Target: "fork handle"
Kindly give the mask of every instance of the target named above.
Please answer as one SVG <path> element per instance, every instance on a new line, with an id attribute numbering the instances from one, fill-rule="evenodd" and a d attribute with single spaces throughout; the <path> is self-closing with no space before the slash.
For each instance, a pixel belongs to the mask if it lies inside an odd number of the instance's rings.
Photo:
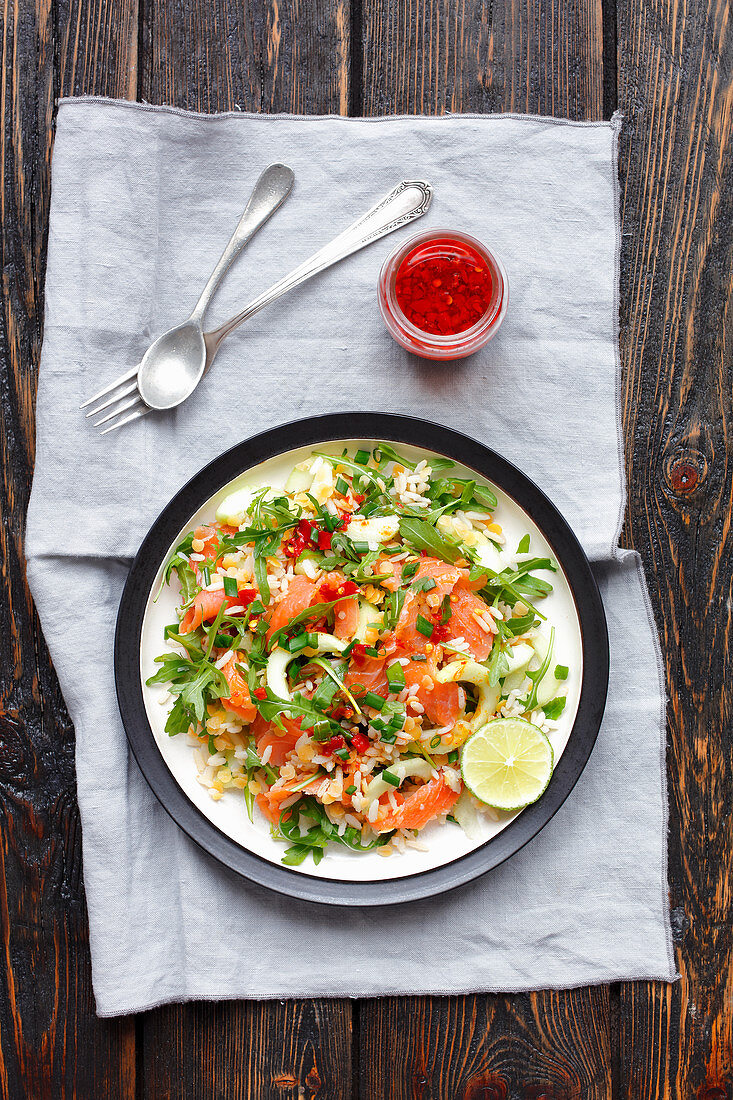
<path id="1" fill-rule="evenodd" d="M 246 320 L 265 306 L 347 256 L 401 227 L 419 218 L 427 211 L 434 191 L 429 183 L 418 181 L 402 181 L 397 187 L 339 235 L 250 303 L 242 312 L 228 320 L 217 329 L 205 334 L 208 368 L 223 339 Z"/>
<path id="2" fill-rule="evenodd" d="M 288 166 L 274 162 L 264 169 L 257 182 L 235 231 L 210 277 L 191 315 L 191 319 L 200 322 L 219 283 L 230 266 L 251 238 L 265 223 L 286 199 L 292 188 L 294 180 L 294 173 Z"/>

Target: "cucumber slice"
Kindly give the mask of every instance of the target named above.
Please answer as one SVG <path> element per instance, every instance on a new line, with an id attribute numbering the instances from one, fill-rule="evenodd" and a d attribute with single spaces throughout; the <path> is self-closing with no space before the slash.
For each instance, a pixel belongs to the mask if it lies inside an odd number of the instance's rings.
<path id="1" fill-rule="evenodd" d="M 243 521 L 255 495 L 255 489 L 245 486 L 229 493 L 219 505 L 216 511 L 216 518 L 218 522 L 238 527 Z"/>
<path id="2" fill-rule="evenodd" d="M 313 474 L 308 470 L 301 470 L 296 465 L 291 472 L 285 484 L 285 488 L 286 492 L 293 493 L 305 492 L 310 489 L 313 481 Z"/>
<path id="3" fill-rule="evenodd" d="M 284 700 L 291 701 L 292 697 L 287 680 L 287 668 L 290 662 L 299 654 L 291 652 L 280 647 L 276 647 L 268 658 L 266 669 L 266 681 L 269 688 L 275 695 Z M 317 644 L 316 648 L 306 647 L 301 652 L 309 656 L 313 656 L 319 653 L 331 653 L 340 654 L 346 647 L 346 643 L 327 633 L 317 633 Z"/>
<path id="4" fill-rule="evenodd" d="M 422 757 L 414 757 L 391 764 L 388 770 L 394 774 L 402 782 L 410 775 L 427 781 L 432 777 L 433 769 L 430 763 Z M 365 798 L 370 803 L 385 793 L 396 789 L 393 785 L 382 779 L 381 774 L 374 777 L 365 790 Z"/>
<path id="5" fill-rule="evenodd" d="M 373 604 L 363 598 L 359 598 L 359 615 L 357 627 L 354 636 L 360 643 L 365 643 L 367 633 L 370 627 L 375 627 L 380 630 L 383 624 L 384 614 Z"/>

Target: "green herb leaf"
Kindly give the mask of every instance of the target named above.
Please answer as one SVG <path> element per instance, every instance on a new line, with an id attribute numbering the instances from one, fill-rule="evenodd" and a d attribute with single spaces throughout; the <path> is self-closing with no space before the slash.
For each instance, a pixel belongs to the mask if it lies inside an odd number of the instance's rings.
<path id="1" fill-rule="evenodd" d="M 463 553 L 456 543 L 449 540 L 433 526 L 425 520 L 413 518 L 402 518 L 400 522 L 400 532 L 405 542 L 419 550 L 423 550 L 449 562 L 455 562 Z"/>

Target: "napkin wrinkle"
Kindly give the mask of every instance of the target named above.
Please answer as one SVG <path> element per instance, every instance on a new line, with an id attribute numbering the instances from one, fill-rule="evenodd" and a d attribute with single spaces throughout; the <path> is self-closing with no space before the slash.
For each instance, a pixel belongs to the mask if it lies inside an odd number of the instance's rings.
<path id="1" fill-rule="evenodd" d="M 76 762 L 95 999 L 101 1017 L 139 1011 L 175 1000 L 503 992 L 675 976 L 667 897 L 664 671 L 639 556 L 617 548 L 625 495 L 619 396 L 617 140 L 619 125 L 510 115 L 355 119 L 249 115 L 200 116 L 174 109 L 88 98 L 61 101 L 53 159 L 45 322 L 37 402 L 37 460 L 27 524 L 28 578 L 77 737 Z M 159 806 L 128 748 L 116 706 L 113 659 L 116 610 L 130 563 L 152 521 L 172 495 L 217 454 L 245 438 L 297 417 L 362 408 L 409 413 L 472 435 L 528 473 L 565 514 L 590 560 L 607 610 L 611 659 L 608 704 L 596 745 L 578 784 L 547 826 L 509 862 L 449 894 L 392 908 L 338 909 L 287 899 L 241 879 L 205 855 Z M 430 363 L 405 354 L 387 335 L 375 304 L 376 272 L 395 241 L 380 241 L 251 320 L 221 348 L 215 367 L 184 406 L 101 438 L 78 408 L 88 396 L 140 358 L 148 340 L 181 321 L 240 217 L 249 189 L 266 163 L 285 157 L 297 175 L 293 196 L 252 241 L 215 296 L 208 322 L 215 325 L 369 205 L 402 173 L 432 180 L 436 199 L 421 225 L 461 224 L 497 249 L 509 271 L 510 305 L 502 330 L 481 352 L 459 363 Z M 303 209 L 321 197 L 328 179 L 329 209 L 303 228 Z M 212 939 L 226 958 L 243 965 L 212 963 Z"/>

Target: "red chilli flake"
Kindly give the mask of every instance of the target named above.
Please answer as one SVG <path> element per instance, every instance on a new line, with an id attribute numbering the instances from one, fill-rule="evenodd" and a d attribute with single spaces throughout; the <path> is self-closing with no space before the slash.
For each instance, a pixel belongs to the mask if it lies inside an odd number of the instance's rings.
<path id="1" fill-rule="evenodd" d="M 364 753 L 369 748 L 370 744 L 369 738 L 364 734 L 360 732 L 356 732 L 352 737 L 351 743 L 353 748 L 355 749 L 357 753 Z"/>
<path id="2" fill-rule="evenodd" d="M 427 333 L 444 336 L 455 335 L 473 327 L 485 314 L 492 297 L 493 283 L 491 272 L 482 257 L 466 243 L 446 238 L 418 244 L 405 258 L 398 269 L 395 281 L 395 293 L 398 305 L 407 319 L 416 327 Z"/>
<path id="3" fill-rule="evenodd" d="M 336 750 L 347 747 L 345 739 L 342 735 L 336 735 L 320 746 L 323 754 L 328 755 L 332 755 Z"/>
<path id="4" fill-rule="evenodd" d="M 301 519 L 298 523 L 295 531 L 293 535 L 283 543 L 283 551 L 287 557 L 298 557 L 308 544 L 312 544 L 313 526 L 307 519 Z"/>
<path id="5" fill-rule="evenodd" d="M 259 700 L 265 700 L 267 697 L 266 689 L 262 687 L 255 688 L 253 693 L 255 697 Z"/>

